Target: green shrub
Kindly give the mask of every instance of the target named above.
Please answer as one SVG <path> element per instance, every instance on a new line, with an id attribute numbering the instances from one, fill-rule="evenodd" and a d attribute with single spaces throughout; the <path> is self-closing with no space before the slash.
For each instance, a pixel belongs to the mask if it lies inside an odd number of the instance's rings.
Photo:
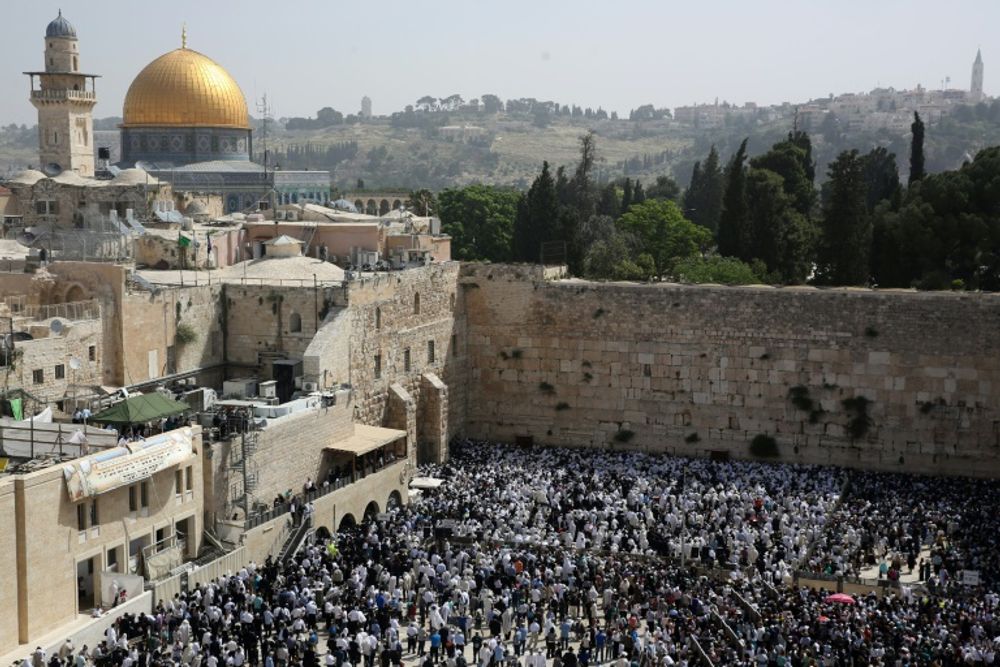
<path id="1" fill-rule="evenodd" d="M 562 411 L 570 409 L 570 405 L 566 402 L 559 402 L 555 407 L 556 412 L 557 411 Z"/>
<path id="2" fill-rule="evenodd" d="M 812 412 L 814 408 L 814 402 L 810 396 L 810 392 L 807 386 L 802 385 L 798 385 L 790 388 L 788 392 L 788 396 L 792 403 L 796 408 L 805 412 Z"/>
<path id="3" fill-rule="evenodd" d="M 873 424 L 873 422 L 868 413 L 871 400 L 864 396 L 855 396 L 855 397 L 844 399 L 842 405 L 851 417 L 847 427 L 848 432 L 852 440 L 862 439 Z"/>
<path id="4" fill-rule="evenodd" d="M 184 345 L 189 344 L 197 340 L 197 333 L 193 327 L 186 323 L 178 323 L 175 332 L 175 343 L 178 345 Z"/>
<path id="5" fill-rule="evenodd" d="M 700 437 L 697 432 L 689 433 L 685 438 L 685 442 L 691 444 L 696 443 L 700 441 Z"/>
<path id="6" fill-rule="evenodd" d="M 539 390 L 545 394 L 552 395 L 556 393 L 554 386 L 547 382 L 543 381 L 538 384 Z"/>
<path id="7" fill-rule="evenodd" d="M 634 432 L 628 429 L 619 429 L 614 436 L 614 441 L 621 443 L 627 443 L 632 440 L 635 434 Z"/>
<path id="8" fill-rule="evenodd" d="M 779 452 L 776 440 L 772 436 L 765 434 L 759 434 L 753 438 L 750 444 L 750 452 L 755 456 L 765 458 L 774 458 L 779 456 Z"/>

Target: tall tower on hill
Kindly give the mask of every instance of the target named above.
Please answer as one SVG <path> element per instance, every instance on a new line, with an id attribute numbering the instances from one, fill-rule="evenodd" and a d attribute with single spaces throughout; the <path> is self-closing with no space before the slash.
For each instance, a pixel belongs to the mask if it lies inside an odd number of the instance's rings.
<path id="1" fill-rule="evenodd" d="M 95 81 L 98 75 L 80 73 L 79 52 L 75 28 L 60 13 L 47 27 L 45 39 L 45 71 L 25 72 L 31 80 L 30 100 L 38 112 L 39 144 L 39 158 L 43 170 L 54 172 L 64 170 L 73 171 L 83 177 L 93 177 L 95 168 L 93 137 L 92 110 L 96 103 Z M 38 89 L 34 86 L 38 77 Z"/>
<path id="2" fill-rule="evenodd" d="M 980 50 L 977 50 L 977 55 L 973 65 L 970 92 L 970 96 L 973 101 L 979 101 L 983 99 L 983 76 L 984 68 Z"/>

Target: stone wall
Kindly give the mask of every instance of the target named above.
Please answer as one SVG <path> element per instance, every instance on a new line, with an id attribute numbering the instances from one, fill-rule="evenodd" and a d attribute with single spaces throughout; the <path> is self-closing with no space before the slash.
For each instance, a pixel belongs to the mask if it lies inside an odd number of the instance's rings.
<path id="1" fill-rule="evenodd" d="M 12 477 L 0 478 L 0 521 L 5 528 L 0 531 L 0 561 L 6 564 L 7 576 L 4 583 L 0 588 L 0 609 L 5 610 L 0 615 L 0 656 L 18 647 L 18 615 L 12 611 L 18 608 L 18 582 L 21 577 L 21 571 L 17 556 L 17 538 L 14 482 Z"/>
<path id="2" fill-rule="evenodd" d="M 462 286 L 468 321 L 468 435 L 506 441 L 524 435 L 546 444 L 638 449 L 701 456 L 720 449 L 736 457 L 749 457 L 748 442 L 761 433 L 775 437 L 783 460 L 950 474 L 1000 474 L 1000 336 L 1000 295 L 983 294 L 662 285 L 602 284 L 574 280 L 544 281 L 536 268 L 469 265 L 463 268 Z M 872 423 L 852 438 L 848 430 L 865 419 Z M 843 404 L 857 396 L 868 400 L 867 407 Z"/>
<path id="3" fill-rule="evenodd" d="M 78 392 L 84 394 L 89 393 L 89 388 L 102 382 L 101 361 L 103 342 L 103 332 L 99 305 L 93 308 L 96 319 L 62 320 L 62 330 L 58 334 L 50 330 L 52 319 L 37 322 L 28 327 L 21 321 L 15 329 L 26 329 L 34 336 L 33 340 L 17 342 L 16 347 L 21 356 L 16 360 L 13 369 L 3 375 L 5 386 L 22 388 L 40 400 L 50 402 L 60 402 Z M 37 406 L 28 406 L 34 411 L 44 409 L 44 404 Z M 78 368 L 72 368 L 73 362 L 78 362 Z M 67 409 L 71 412 L 73 408 L 67 405 Z"/>
<path id="4" fill-rule="evenodd" d="M 221 307 L 222 285 L 201 285 L 179 289 L 164 289 L 154 294 L 139 291 L 123 294 L 122 349 L 125 383 L 131 385 L 164 376 L 222 364 L 225 360 L 223 321 Z M 196 335 L 193 341 L 185 343 L 178 340 L 177 331 L 182 324 Z"/>
<path id="5" fill-rule="evenodd" d="M 330 310 L 344 303 L 343 289 L 329 287 L 249 286 L 228 285 L 225 294 L 226 300 L 225 309 L 227 321 L 227 361 L 231 364 L 258 367 L 259 376 L 266 379 L 271 377 L 270 361 L 277 359 L 292 358 L 302 359 L 314 336 Z"/>
<path id="6" fill-rule="evenodd" d="M 351 385 L 357 390 L 356 421 L 378 426 L 386 423 L 389 387 L 396 382 L 414 399 L 418 414 L 423 410 L 422 377 L 425 373 L 436 374 L 449 389 L 448 424 L 451 435 L 460 432 L 464 421 L 465 400 L 464 313 L 463 301 L 458 293 L 459 263 L 448 262 L 384 275 L 350 284 L 348 298 L 353 319 L 350 344 Z M 433 342 L 433 361 L 429 345 Z M 380 368 L 376 373 L 376 355 Z"/>

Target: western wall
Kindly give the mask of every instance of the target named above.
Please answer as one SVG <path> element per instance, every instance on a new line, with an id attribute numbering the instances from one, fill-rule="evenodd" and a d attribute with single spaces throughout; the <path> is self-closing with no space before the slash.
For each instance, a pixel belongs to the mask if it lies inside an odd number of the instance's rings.
<path id="1" fill-rule="evenodd" d="M 976 475 L 1000 475 L 1000 295 L 840 289 L 651 285 L 543 279 L 553 271 L 524 266 L 464 265 L 460 282 L 467 322 L 468 405 L 464 431 L 468 436 L 503 441 L 529 435 L 535 443 L 630 449 L 699 456 L 716 452 L 747 459 L 750 441 L 759 434 L 773 435 L 782 461 L 829 464 L 898 471 Z"/>

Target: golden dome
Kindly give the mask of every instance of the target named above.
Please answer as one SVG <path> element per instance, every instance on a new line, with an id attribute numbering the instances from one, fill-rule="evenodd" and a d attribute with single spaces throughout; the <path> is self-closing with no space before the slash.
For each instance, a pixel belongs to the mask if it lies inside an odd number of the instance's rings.
<path id="1" fill-rule="evenodd" d="M 246 101 L 239 86 L 224 68 L 203 54 L 186 48 L 180 48 L 164 54 L 147 65 L 133 81 L 126 95 L 123 108 L 123 127 L 166 126 L 193 127 L 215 127 L 245 129 L 250 128 Z"/>

